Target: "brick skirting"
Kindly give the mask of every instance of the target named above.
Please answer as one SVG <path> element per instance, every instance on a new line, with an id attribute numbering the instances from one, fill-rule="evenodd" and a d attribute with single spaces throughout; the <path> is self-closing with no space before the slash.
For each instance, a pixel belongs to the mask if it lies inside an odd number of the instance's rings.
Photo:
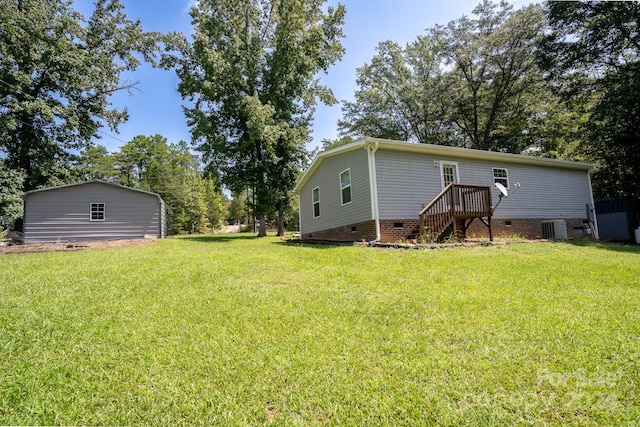
<path id="1" fill-rule="evenodd" d="M 412 235 L 418 234 L 419 226 L 419 218 L 413 219 L 383 220 L 380 221 L 381 238 L 381 242 L 397 242 L 408 239 Z"/>
<path id="2" fill-rule="evenodd" d="M 542 222 L 551 219 L 521 219 L 505 219 L 501 218 L 492 220 L 492 230 L 494 237 L 510 237 L 514 236 L 532 239 L 539 239 L 543 237 Z M 574 238 L 585 237 L 586 233 L 584 223 L 587 219 L 575 218 L 568 219 L 563 218 L 566 222 L 568 238 Z M 467 229 L 467 238 L 480 237 L 488 237 L 488 228 L 477 219 Z"/>
<path id="3" fill-rule="evenodd" d="M 370 241 L 375 240 L 376 236 L 375 225 L 375 221 L 371 220 L 359 223 L 347 225 L 336 228 L 301 234 L 301 239 L 333 240 L 338 241 Z"/>
<path id="4" fill-rule="evenodd" d="M 300 236 L 304 239 L 332 240 L 341 241 L 371 241 L 376 238 L 375 227 L 375 221 L 368 221 L 310 233 L 306 233 Z M 520 237 L 532 239 L 542 238 L 542 222 L 549 219 L 502 219 L 492 219 L 492 229 L 494 237 Z M 380 220 L 381 242 L 397 242 L 409 239 L 418 233 L 419 225 L 419 219 Z M 568 238 L 577 238 L 587 236 L 584 225 L 585 220 L 580 218 L 565 219 Z M 488 238 L 488 229 L 478 218 L 472 222 L 467 230 L 467 238 Z"/>

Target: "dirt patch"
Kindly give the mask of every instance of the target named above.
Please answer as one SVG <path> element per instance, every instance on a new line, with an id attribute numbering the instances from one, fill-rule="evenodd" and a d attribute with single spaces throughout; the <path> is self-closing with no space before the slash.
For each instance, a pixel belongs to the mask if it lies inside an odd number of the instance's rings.
<path id="1" fill-rule="evenodd" d="M 18 253 L 35 253 L 42 252 L 65 251 L 72 251 L 86 249 L 97 249 L 117 247 L 147 245 L 156 242 L 156 239 L 123 239 L 119 240 L 94 241 L 80 242 L 52 243 L 41 243 L 25 244 L 6 246 L 0 246 L 0 255 Z"/>

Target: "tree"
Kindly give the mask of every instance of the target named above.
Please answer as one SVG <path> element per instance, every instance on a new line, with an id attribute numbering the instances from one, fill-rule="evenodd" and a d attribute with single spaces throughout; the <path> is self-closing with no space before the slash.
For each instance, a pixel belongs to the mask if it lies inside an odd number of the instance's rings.
<path id="1" fill-rule="evenodd" d="M 81 154 L 79 161 L 80 165 L 86 169 L 86 174 L 85 179 L 90 180 L 95 179 L 107 181 L 112 181 L 115 177 L 115 158 L 104 146 L 98 144 L 98 145 L 88 145 Z"/>
<path id="2" fill-rule="evenodd" d="M 350 143 L 354 141 L 353 137 L 346 135 L 348 136 L 343 136 L 334 140 L 328 139 L 323 139 L 322 142 L 321 150 L 324 151 L 342 146 Z"/>
<path id="3" fill-rule="evenodd" d="M 343 103 L 343 117 L 338 123 L 341 135 L 356 137 L 370 136 L 391 139 L 425 143 L 450 144 L 448 126 L 444 117 L 445 112 L 442 106 L 443 79 L 441 47 L 436 40 L 428 36 L 423 36 L 403 49 L 397 43 L 389 41 L 381 42 L 370 64 L 366 64 L 357 70 L 357 83 L 359 87 L 355 94 L 355 101 Z"/>
<path id="4" fill-rule="evenodd" d="M 23 216 L 23 192 L 22 190 L 24 178 L 24 174 L 19 171 L 12 170 L 7 168 L 4 161 L 0 158 L 0 187 L 3 191 L 0 191 L 0 225 L 11 224 L 17 219 Z"/>
<path id="5" fill-rule="evenodd" d="M 204 178 L 204 190 L 206 207 L 206 216 L 208 221 L 214 229 L 219 229 L 223 227 L 227 214 L 227 201 L 224 195 L 220 190 L 215 180 L 208 178 Z"/>
<path id="6" fill-rule="evenodd" d="M 505 1 L 498 5 L 485 0 L 473 10 L 475 20 L 464 17 L 450 23 L 445 27 L 437 27 L 431 31 L 432 35 L 441 39 L 444 47 L 445 63 L 452 67 L 445 90 L 450 100 L 450 118 L 460 131 L 466 147 L 478 149 L 514 152 L 519 152 L 526 148 L 522 136 L 528 129 L 528 118 L 536 112 L 531 108 L 534 97 L 527 97 L 541 87 L 535 83 L 542 82 L 542 76 L 537 67 L 535 52 L 540 34 L 545 22 L 545 16 L 541 7 L 537 5 L 531 5 L 516 11 Z"/>
<path id="7" fill-rule="evenodd" d="M 551 92 L 546 88 L 536 60 L 536 51 L 541 32 L 546 21 L 542 6 L 534 5 L 515 11 L 504 1 L 498 5 L 486 0 L 473 10 L 475 18 L 464 17 L 431 29 L 404 48 L 390 41 L 381 43 L 371 62 L 358 70 L 358 87 L 354 102 L 346 102 L 343 107 L 343 118 L 338 123 L 342 135 L 358 137 L 369 136 L 445 145 L 518 153 L 533 144 L 540 147 L 541 133 L 547 131 L 538 119 L 550 113 L 550 108 L 557 106 Z"/>
<path id="8" fill-rule="evenodd" d="M 112 108 L 108 100 L 114 92 L 134 89 L 137 83 L 121 79 L 123 73 L 134 69 L 141 63 L 136 54 L 151 62 L 158 48 L 159 34 L 143 32 L 139 21 L 132 21 L 127 18 L 119 0 L 96 0 L 94 12 L 83 26 L 84 17 L 73 8 L 70 0 L 47 1 L 43 0 L 0 0 L 0 128 L 0 153 L 6 154 L 6 163 L 9 168 L 22 171 L 25 175 L 24 189 L 28 190 L 53 184 L 56 177 L 53 173 L 71 162 L 70 155 L 75 151 L 81 151 L 105 124 L 113 130 L 127 119 L 127 112 Z"/>
<path id="9" fill-rule="evenodd" d="M 329 89 L 320 85 L 315 76 L 341 58 L 344 50 L 340 42 L 345 11 L 343 6 L 322 8 L 325 0 L 298 1 L 290 0 L 201 0 L 191 11 L 196 31 L 192 43 L 182 47 L 182 58 L 168 58 L 166 66 L 175 66 L 180 79 L 179 92 L 193 104 L 184 108 L 192 136 L 209 167 L 220 171 L 223 183 L 236 194 L 248 187 L 253 190 L 256 202 L 252 207 L 254 215 L 260 219 L 260 236 L 266 235 L 265 218 L 277 208 L 282 218 L 287 199 L 287 193 L 293 186 L 295 173 L 306 159 L 305 144 L 309 141 L 311 118 L 317 99 L 329 104 L 336 101 Z"/>
<path id="10" fill-rule="evenodd" d="M 587 160 L 599 163 L 599 168 L 593 175 L 594 194 L 597 199 L 605 199 L 628 196 L 640 198 L 640 189 L 637 184 L 640 179 L 640 84 L 637 77 L 640 71 L 640 2 L 584 2 L 549 2 L 548 15 L 551 29 L 542 43 L 541 63 L 546 70 L 549 83 L 562 95 L 568 105 L 586 110 L 588 117 L 580 123 L 581 139 L 577 152 Z"/>
<path id="11" fill-rule="evenodd" d="M 406 114 L 406 100 L 401 97 L 402 85 L 409 81 L 401 47 L 395 43 L 388 41 L 379 44 L 371 65 L 367 64 L 357 70 L 357 77 L 356 81 L 359 87 L 355 94 L 355 102 L 345 102 L 342 107 L 344 118 L 337 123 L 341 134 L 356 137 L 372 136 L 390 139 L 407 140 L 411 138 L 409 119 Z"/>
<path id="12" fill-rule="evenodd" d="M 227 210 L 228 214 L 228 219 L 229 223 L 242 224 L 245 216 L 245 203 L 246 195 L 242 193 L 238 194 L 234 194 L 231 200 L 228 204 Z"/>
<path id="13" fill-rule="evenodd" d="M 167 139 L 157 134 L 153 136 L 135 136 L 132 140 L 121 147 L 119 152 L 115 154 L 115 166 L 119 171 L 118 182 L 122 184 L 156 192 L 163 193 L 165 183 L 170 182 L 171 172 L 171 159 L 170 148 Z"/>

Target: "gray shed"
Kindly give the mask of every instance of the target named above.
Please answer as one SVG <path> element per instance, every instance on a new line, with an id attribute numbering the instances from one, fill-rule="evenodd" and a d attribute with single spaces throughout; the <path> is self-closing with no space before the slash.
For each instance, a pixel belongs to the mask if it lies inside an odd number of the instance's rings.
<path id="1" fill-rule="evenodd" d="M 635 238 L 634 231 L 640 224 L 640 200 L 632 198 L 622 198 L 617 200 L 600 201 L 595 203 L 595 208 L 598 218 L 600 234 L 603 240 L 633 242 Z"/>
<path id="2" fill-rule="evenodd" d="M 143 238 L 163 238 L 166 234 L 166 219 L 164 202 L 158 194 L 98 180 L 35 190 L 24 193 L 24 209 L 23 230 L 25 243 L 83 241 Z"/>

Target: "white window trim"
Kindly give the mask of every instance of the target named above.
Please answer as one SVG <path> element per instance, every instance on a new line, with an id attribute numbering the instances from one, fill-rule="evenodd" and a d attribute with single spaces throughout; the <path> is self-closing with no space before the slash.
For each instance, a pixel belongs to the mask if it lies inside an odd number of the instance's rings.
<path id="1" fill-rule="evenodd" d="M 455 166 L 455 181 L 456 183 L 460 183 L 458 162 L 444 160 L 440 160 L 439 162 L 440 170 L 441 186 L 443 190 L 446 187 L 444 181 L 444 175 L 443 170 L 445 165 L 450 165 Z"/>
<path id="2" fill-rule="evenodd" d="M 342 206 L 352 203 L 353 197 L 350 168 L 347 168 L 339 174 L 339 185 L 340 189 L 341 205 Z M 343 173 L 344 173 L 348 171 L 349 173 L 349 185 L 344 187 L 342 187 L 342 182 L 341 177 Z M 344 203 L 343 196 L 343 190 L 348 187 L 351 196 L 351 200 L 348 202 Z"/>
<path id="3" fill-rule="evenodd" d="M 496 178 L 495 173 L 496 170 L 501 170 L 505 171 L 506 175 L 505 178 L 499 178 L 502 179 L 506 179 L 507 185 L 505 185 L 506 190 L 507 189 L 510 189 L 510 185 L 508 169 L 507 168 L 499 167 L 493 167 L 492 170 L 492 178 L 494 183 L 496 182 Z"/>
<path id="4" fill-rule="evenodd" d="M 90 205 L 90 214 L 89 216 L 90 222 L 104 222 L 106 219 L 106 203 L 102 202 L 91 202 Z M 102 213 L 102 219 L 94 219 L 93 216 L 93 205 L 102 205 L 103 209 L 101 213 Z"/>
<path id="5" fill-rule="evenodd" d="M 319 218 L 320 216 L 320 212 L 316 217 L 315 212 L 315 208 L 316 202 L 320 208 L 319 186 L 318 186 L 314 188 L 312 190 L 312 214 L 313 218 Z M 318 199 L 317 201 L 314 201 L 314 193 L 317 189 Z M 320 211 L 320 209 L 317 210 Z"/>

